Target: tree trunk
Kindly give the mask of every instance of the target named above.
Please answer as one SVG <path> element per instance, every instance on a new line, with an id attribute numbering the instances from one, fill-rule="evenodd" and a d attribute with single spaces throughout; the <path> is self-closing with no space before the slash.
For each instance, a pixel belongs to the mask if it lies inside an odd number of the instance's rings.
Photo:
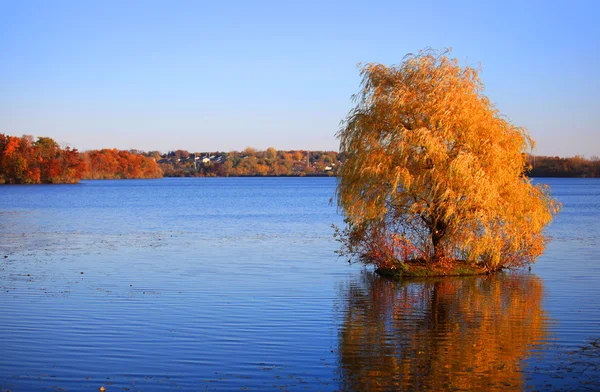
<path id="1" fill-rule="evenodd" d="M 445 258 L 445 252 L 442 245 L 442 240 L 445 234 L 447 226 L 444 222 L 436 218 L 433 225 L 430 230 L 431 234 L 432 243 L 434 252 L 432 261 L 437 262 Z"/>
<path id="2" fill-rule="evenodd" d="M 444 251 L 443 247 L 441 243 L 442 236 L 437 233 L 433 233 L 432 236 L 432 240 L 433 248 L 434 252 L 432 261 L 437 262 L 444 258 Z"/>

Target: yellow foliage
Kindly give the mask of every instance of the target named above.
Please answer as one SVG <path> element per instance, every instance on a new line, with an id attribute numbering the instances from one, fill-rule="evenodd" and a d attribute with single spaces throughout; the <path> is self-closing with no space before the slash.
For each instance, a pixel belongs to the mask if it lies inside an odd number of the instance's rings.
<path id="1" fill-rule="evenodd" d="M 340 152 L 348 155 L 341 172 L 337 190 L 338 202 L 350 225 L 345 238 L 348 253 L 357 253 L 362 256 L 360 249 L 366 242 L 395 240 L 419 251 L 422 259 L 428 261 L 467 260 L 493 270 L 534 261 L 544 251 L 546 239 L 541 232 L 561 206 L 551 195 L 548 187 L 532 184 L 524 174 L 527 162 L 525 152 L 535 145 L 526 130 L 507 121 L 483 93 L 483 86 L 475 69 L 460 66 L 457 60 L 448 57 L 448 51 L 425 50 L 416 55 L 408 55 L 400 65 L 388 67 L 380 64 L 368 64 L 362 68 L 362 90 L 354 98 L 357 106 L 348 115 L 339 132 Z M 384 259 L 404 262 L 400 248 L 392 245 Z"/>

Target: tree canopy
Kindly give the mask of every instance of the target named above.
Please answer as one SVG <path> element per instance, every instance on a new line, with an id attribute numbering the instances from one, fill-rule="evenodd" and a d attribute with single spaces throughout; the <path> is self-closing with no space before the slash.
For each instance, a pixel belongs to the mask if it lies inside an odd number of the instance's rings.
<path id="1" fill-rule="evenodd" d="M 93 150 L 82 153 L 82 158 L 86 164 L 86 170 L 83 175 L 83 179 L 128 179 L 151 178 L 159 178 L 163 176 L 163 172 L 154 158 L 147 157 L 136 151 L 129 151 L 113 149 L 104 149 L 100 150 Z"/>
<path id="2" fill-rule="evenodd" d="M 460 66 L 457 60 L 449 57 L 449 51 L 426 50 L 405 57 L 400 65 L 387 67 L 380 64 L 367 64 L 361 69 L 362 82 L 360 92 L 354 96 L 356 107 L 350 111 L 339 132 L 340 152 L 348 156 L 340 170 L 337 190 L 338 204 L 346 218 L 347 226 L 341 233 L 342 254 L 358 255 L 363 262 L 376 264 L 381 269 L 403 269 L 407 261 L 422 261 L 428 263 L 453 263 L 459 260 L 491 270 L 521 265 L 534 261 L 544 250 L 546 238 L 541 232 L 561 206 L 551 195 L 549 188 L 540 184 L 534 185 L 525 175 L 528 151 L 535 145 L 525 128 L 516 126 L 503 117 L 483 92 L 483 85 L 475 68 Z"/>
<path id="3" fill-rule="evenodd" d="M 48 137 L 39 137 L 36 142 L 31 135 L 24 135 L 20 137 L 10 136 L 0 133 L 0 184 L 6 183 L 13 184 L 65 183 L 76 183 L 81 179 L 85 166 L 77 150 L 67 147 L 63 149 L 52 139 Z"/>

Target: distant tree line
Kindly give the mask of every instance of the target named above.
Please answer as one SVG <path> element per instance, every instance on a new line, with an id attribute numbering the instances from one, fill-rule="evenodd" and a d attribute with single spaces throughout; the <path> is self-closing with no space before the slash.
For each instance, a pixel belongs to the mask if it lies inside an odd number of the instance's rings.
<path id="1" fill-rule="evenodd" d="M 30 134 L 19 137 L 0 134 L 0 184 L 78 183 L 80 179 L 121 179 L 144 178 L 162 178 L 162 171 L 155 160 L 145 156 L 136 151 L 121 151 L 114 149 L 94 150 L 81 153 L 76 149 L 62 148 L 52 139 L 48 137 L 39 137 L 35 140 Z"/>
<path id="2" fill-rule="evenodd" d="M 264 151 L 254 149 L 249 147 L 242 151 L 220 152 L 199 152 L 191 153 L 186 150 L 169 151 L 166 155 L 154 150 L 143 155 L 156 159 L 165 177 L 192 177 L 215 176 L 221 177 L 234 176 L 337 176 L 339 170 L 347 157 L 335 151 L 277 150 L 271 147 Z M 526 175 L 533 177 L 600 177 L 600 158 L 593 156 L 589 159 L 579 156 L 563 158 L 559 157 L 537 156 L 529 155 L 530 168 Z"/>
<path id="3" fill-rule="evenodd" d="M 131 179 L 154 178 L 159 178 L 163 176 L 162 171 L 155 159 L 145 156 L 136 151 L 129 151 L 113 149 L 103 149 L 83 152 L 81 156 L 86 165 L 86 169 L 83 175 L 83 179 Z"/>
<path id="4" fill-rule="evenodd" d="M 19 137 L 0 134 L 0 183 L 19 184 L 62 183 L 76 183 L 81 179 L 85 169 L 85 164 L 77 150 L 67 147 L 63 149 L 52 139 L 48 137 L 39 137 L 35 142 L 32 136 L 26 135 Z"/>
<path id="5" fill-rule="evenodd" d="M 600 158 L 593 156 L 589 159 L 576 155 L 577 156 L 567 158 L 543 156 L 529 156 L 530 169 L 527 176 L 534 177 L 591 177 L 596 178 L 600 177 Z"/>
<path id="6" fill-rule="evenodd" d="M 300 150 L 282 151 L 271 147 L 263 151 L 248 147 L 242 151 L 220 152 L 201 152 L 191 153 L 185 150 L 170 151 L 166 154 L 156 156 L 157 152 L 150 152 L 149 155 L 157 158 L 164 175 L 170 177 L 217 176 L 221 177 L 234 176 L 335 176 L 341 164 L 343 157 L 335 151 L 312 151 Z"/>
<path id="7" fill-rule="evenodd" d="M 81 179 L 119 179 L 181 177 L 271 176 L 336 176 L 347 157 L 334 151 L 280 150 L 271 147 L 263 151 L 248 147 L 242 151 L 220 152 L 191 152 L 184 150 L 177 150 L 162 154 L 158 151 L 121 150 L 113 149 L 92 150 L 81 153 L 76 149 L 68 147 L 62 148 L 50 137 L 38 137 L 36 141 L 31 135 L 11 136 L 0 133 L 0 184 L 76 183 Z M 527 174 L 531 177 L 600 177 L 600 160 L 596 155 L 587 160 L 579 155 L 567 158 L 529 155 L 530 169 Z"/>

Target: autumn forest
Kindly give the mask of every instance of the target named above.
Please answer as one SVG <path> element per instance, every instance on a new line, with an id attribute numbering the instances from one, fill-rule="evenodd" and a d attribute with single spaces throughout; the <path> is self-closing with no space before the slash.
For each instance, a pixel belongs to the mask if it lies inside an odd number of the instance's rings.
<path id="1" fill-rule="evenodd" d="M 284 176 L 335 176 L 345 160 L 345 156 L 334 151 L 309 151 L 303 150 L 281 151 L 271 147 L 264 151 L 257 150 L 249 147 L 242 151 L 220 152 L 191 152 L 184 150 L 169 151 L 163 154 L 157 151 L 146 152 L 135 150 L 104 149 L 81 152 L 74 148 L 67 147 L 63 148 L 50 137 L 38 137 L 36 141 L 31 135 L 11 136 L 0 133 L 0 184 L 76 183 L 82 179 L 133 179 L 171 177 Z M 565 158 L 540 156 L 529 156 L 530 170 L 528 175 L 532 177 L 600 177 L 600 159 L 593 157 L 589 159 L 579 156 Z"/>

